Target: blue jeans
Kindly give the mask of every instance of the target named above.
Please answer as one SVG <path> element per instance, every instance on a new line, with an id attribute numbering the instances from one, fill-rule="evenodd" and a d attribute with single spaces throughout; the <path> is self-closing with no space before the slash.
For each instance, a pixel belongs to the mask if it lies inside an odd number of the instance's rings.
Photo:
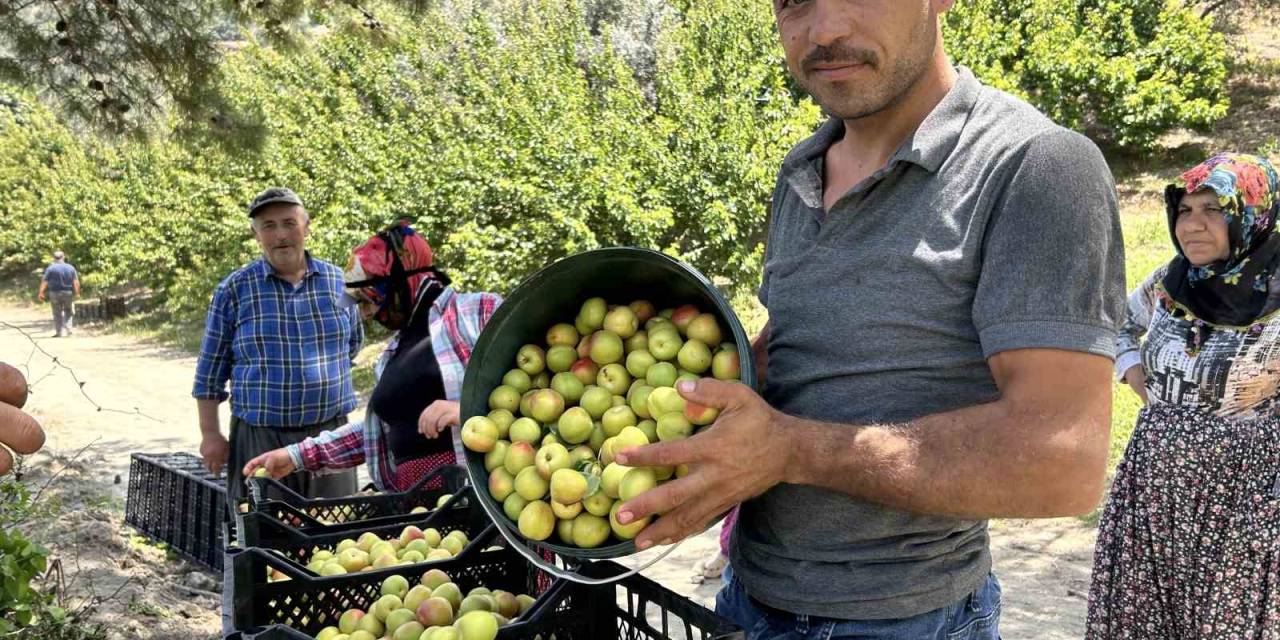
<path id="1" fill-rule="evenodd" d="M 975 592 L 953 604 L 910 618 L 882 620 L 852 621 L 793 614 L 763 609 L 748 597 L 742 584 L 736 576 L 729 575 L 728 584 L 717 594 L 716 613 L 740 626 L 746 631 L 749 640 L 999 640 L 999 619 L 1001 608 L 1001 591 L 998 580 L 992 573 Z"/>

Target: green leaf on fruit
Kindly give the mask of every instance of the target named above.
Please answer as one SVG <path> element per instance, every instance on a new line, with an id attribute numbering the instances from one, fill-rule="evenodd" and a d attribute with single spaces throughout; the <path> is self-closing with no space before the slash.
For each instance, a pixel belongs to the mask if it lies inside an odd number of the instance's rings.
<path id="1" fill-rule="evenodd" d="M 589 497 L 597 493 L 601 488 L 601 480 L 600 476 L 592 474 L 584 474 L 587 480 L 587 490 L 584 497 Z"/>

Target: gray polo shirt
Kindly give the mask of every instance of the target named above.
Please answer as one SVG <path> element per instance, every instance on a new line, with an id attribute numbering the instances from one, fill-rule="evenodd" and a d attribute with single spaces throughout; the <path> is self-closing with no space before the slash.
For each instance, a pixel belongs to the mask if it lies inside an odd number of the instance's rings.
<path id="1" fill-rule="evenodd" d="M 928 415 L 994 401 L 999 395 L 985 358 L 1012 348 L 1055 348 L 1113 357 L 1117 323 L 1123 311 L 1123 250 L 1114 185 L 1103 156 L 1087 138 L 1058 126 L 1019 99 L 983 85 L 963 68 L 958 83 L 882 169 L 849 191 L 824 216 L 822 157 L 843 134 L 843 123 L 833 119 L 789 154 L 781 169 L 773 199 L 760 299 L 769 311 L 771 330 L 765 399 L 787 414 L 846 424 L 902 423 Z M 744 504 L 732 544 L 732 563 L 750 595 L 766 605 L 797 613 L 846 619 L 905 618 L 949 605 L 975 590 L 991 570 L 986 523 L 905 513 L 815 487 L 783 484 Z"/>

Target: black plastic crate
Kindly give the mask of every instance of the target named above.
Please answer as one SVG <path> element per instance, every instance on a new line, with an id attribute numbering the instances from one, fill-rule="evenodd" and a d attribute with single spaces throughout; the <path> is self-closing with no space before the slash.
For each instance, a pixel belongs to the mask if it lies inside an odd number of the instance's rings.
<path id="1" fill-rule="evenodd" d="M 189 453 L 134 453 L 131 458 L 125 517 L 125 522 L 147 537 L 166 544 L 176 552 L 196 563 L 215 570 L 221 570 L 224 554 L 224 528 L 229 519 L 226 496 L 225 479 L 210 474 L 204 467 L 201 459 Z"/>
<path id="2" fill-rule="evenodd" d="M 530 640 L 555 634 L 556 640 L 740 640 L 745 637 L 739 628 L 711 611 L 637 574 L 610 585 L 588 586 L 561 580 L 549 582 L 546 575 L 508 548 L 487 551 L 469 550 L 455 559 L 432 565 L 445 571 L 465 592 L 477 586 L 533 595 L 538 599 L 531 611 L 500 631 L 498 638 L 505 640 Z M 404 567 L 322 578 L 295 572 L 290 581 L 266 583 L 254 580 L 270 567 L 282 568 L 277 559 L 258 549 L 229 551 L 227 563 L 234 595 L 223 605 L 231 614 L 232 627 L 240 631 L 227 636 L 228 640 L 305 640 L 336 621 L 349 608 L 366 609 L 378 598 L 382 581 L 392 574 L 403 575 L 415 584 L 424 570 Z M 590 564 L 579 571 L 594 578 L 622 574 L 627 569 L 611 561 Z"/>
<path id="3" fill-rule="evenodd" d="M 436 568 L 445 571 L 461 586 L 469 588 L 483 584 L 491 588 L 536 595 L 539 584 L 536 573 L 528 570 L 519 554 L 502 547 L 488 547 L 496 536 L 496 529 L 491 525 L 456 557 L 432 563 L 392 567 L 333 576 L 317 576 L 270 550 L 258 548 L 227 549 L 224 584 L 230 587 L 224 594 L 223 608 L 233 630 L 242 630 L 275 624 L 281 624 L 314 634 L 324 627 L 335 623 L 341 614 L 351 608 L 367 609 L 379 597 L 382 582 L 391 575 L 403 575 L 415 585 L 426 571 Z M 271 568 L 287 576 L 288 580 L 268 581 L 266 575 Z"/>
<path id="4" fill-rule="evenodd" d="M 466 473 L 461 467 L 450 465 L 437 468 L 426 475 L 405 492 L 356 495 L 338 498 L 308 498 L 299 494 L 280 482 L 270 478 L 250 478 L 248 496 L 251 511 L 267 512 L 280 511 L 283 504 L 310 517 L 308 524 L 336 524 L 366 521 L 379 518 L 406 517 L 416 506 L 434 510 L 438 499 L 444 494 L 457 494 L 466 484 Z"/>
<path id="5" fill-rule="evenodd" d="M 496 531 L 478 507 L 463 506 L 470 494 L 471 488 L 465 487 L 440 509 L 426 514 L 416 514 L 405 520 L 396 518 L 394 522 L 363 522 L 296 527 L 270 513 L 252 512 L 237 516 L 238 547 L 257 548 L 278 552 L 305 572 L 314 548 L 332 548 L 345 538 L 357 538 L 364 533 L 373 533 L 381 538 L 396 536 L 407 526 L 414 525 L 422 529 L 435 528 L 443 535 L 453 530 L 462 530 L 468 537 L 468 546 L 490 544 Z M 424 571 L 441 561 L 415 565 Z M 297 513 L 295 518 L 305 518 L 305 514 Z M 284 506 L 286 513 L 291 507 Z"/>
<path id="6" fill-rule="evenodd" d="M 292 527 L 311 532 L 338 531 L 360 531 L 373 527 L 398 523 L 404 525 L 416 523 L 436 512 L 451 510 L 457 512 L 472 510 L 480 512 L 473 499 L 471 487 L 464 485 L 452 492 L 448 501 L 436 509 L 436 500 L 432 500 L 430 508 L 426 512 L 412 513 L 408 511 L 401 513 L 336 523 L 316 518 L 313 510 L 278 500 L 261 500 L 256 503 L 256 509 L 237 515 L 237 521 L 247 523 L 260 522 L 270 519 Z M 261 546 L 251 540 L 246 542 L 241 546 Z M 248 514 L 258 514 L 259 518 L 244 518 Z M 436 493 L 437 497 L 446 494 L 441 491 Z M 338 499 L 326 499 L 331 502 Z"/>

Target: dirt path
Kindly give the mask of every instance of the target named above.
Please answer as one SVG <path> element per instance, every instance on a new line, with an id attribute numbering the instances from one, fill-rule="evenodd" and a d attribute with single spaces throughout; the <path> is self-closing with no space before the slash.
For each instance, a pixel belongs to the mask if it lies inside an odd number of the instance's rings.
<path id="1" fill-rule="evenodd" d="M 101 480 L 112 482 L 115 474 L 127 475 L 130 451 L 198 451 L 199 439 L 194 402 L 190 396 L 195 359 L 187 354 L 176 352 L 126 336 L 88 328 L 79 329 L 70 337 L 52 338 L 48 307 L 24 307 L 5 302 L 0 308 L 0 320 L 18 329 L 0 325 L 0 360 L 24 369 L 33 388 L 27 407 L 43 421 L 48 437 L 47 448 L 66 455 L 87 446 L 106 463 L 98 469 Z M 19 329 L 33 336 L 35 342 L 20 333 Z"/>
<path id="2" fill-rule="evenodd" d="M 28 485 L 39 488 L 57 474 L 44 495 L 60 506 L 61 516 L 24 527 L 33 538 L 50 548 L 63 565 L 75 606 L 94 596 L 105 600 L 91 605 L 90 621 L 104 625 L 110 640 L 140 640 L 220 638 L 218 583 L 215 577 L 135 537 L 122 523 L 131 452 L 197 451 L 199 440 L 190 388 L 195 358 L 126 336 L 85 328 L 66 338 L 52 339 L 47 307 L 22 306 L 7 302 L 0 304 L 0 360 L 24 369 L 33 386 L 27 409 L 39 418 L 47 432 L 46 450 L 26 460 Z"/>
<path id="3" fill-rule="evenodd" d="M 111 622 L 120 638 L 209 638 L 218 631 L 216 601 L 185 588 L 192 569 L 130 539 L 119 524 L 131 452 L 196 451 L 199 443 L 190 388 L 195 359 L 130 336 L 83 328 L 70 338 L 50 339 L 46 309 L 0 302 L 0 320 L 34 335 L 40 350 L 16 330 L 0 326 L 0 360 L 28 368 L 35 387 L 28 408 L 42 420 L 48 433 L 48 450 L 35 460 L 37 467 L 55 469 L 79 450 L 88 447 L 59 482 L 70 483 L 72 498 L 93 501 L 92 495 L 109 496 L 100 506 L 74 513 L 48 533 L 67 554 L 78 543 L 105 547 L 108 553 L 80 554 L 98 593 L 115 589 L 129 577 L 152 586 L 127 592 L 128 599 L 106 609 L 98 618 Z M 1005 596 L 1002 632 L 1007 639 L 1065 640 L 1081 637 L 1094 530 L 1075 519 L 1028 522 L 999 522 L 992 525 L 992 548 Z M 674 590 L 709 605 L 714 601 L 717 580 L 696 584 L 690 579 L 692 565 L 716 549 L 715 530 L 687 542 L 645 574 Z M 92 401 L 80 394 L 77 378 Z M 51 356 L 74 372 L 58 368 Z M 104 522 L 117 530 L 103 530 Z"/>

